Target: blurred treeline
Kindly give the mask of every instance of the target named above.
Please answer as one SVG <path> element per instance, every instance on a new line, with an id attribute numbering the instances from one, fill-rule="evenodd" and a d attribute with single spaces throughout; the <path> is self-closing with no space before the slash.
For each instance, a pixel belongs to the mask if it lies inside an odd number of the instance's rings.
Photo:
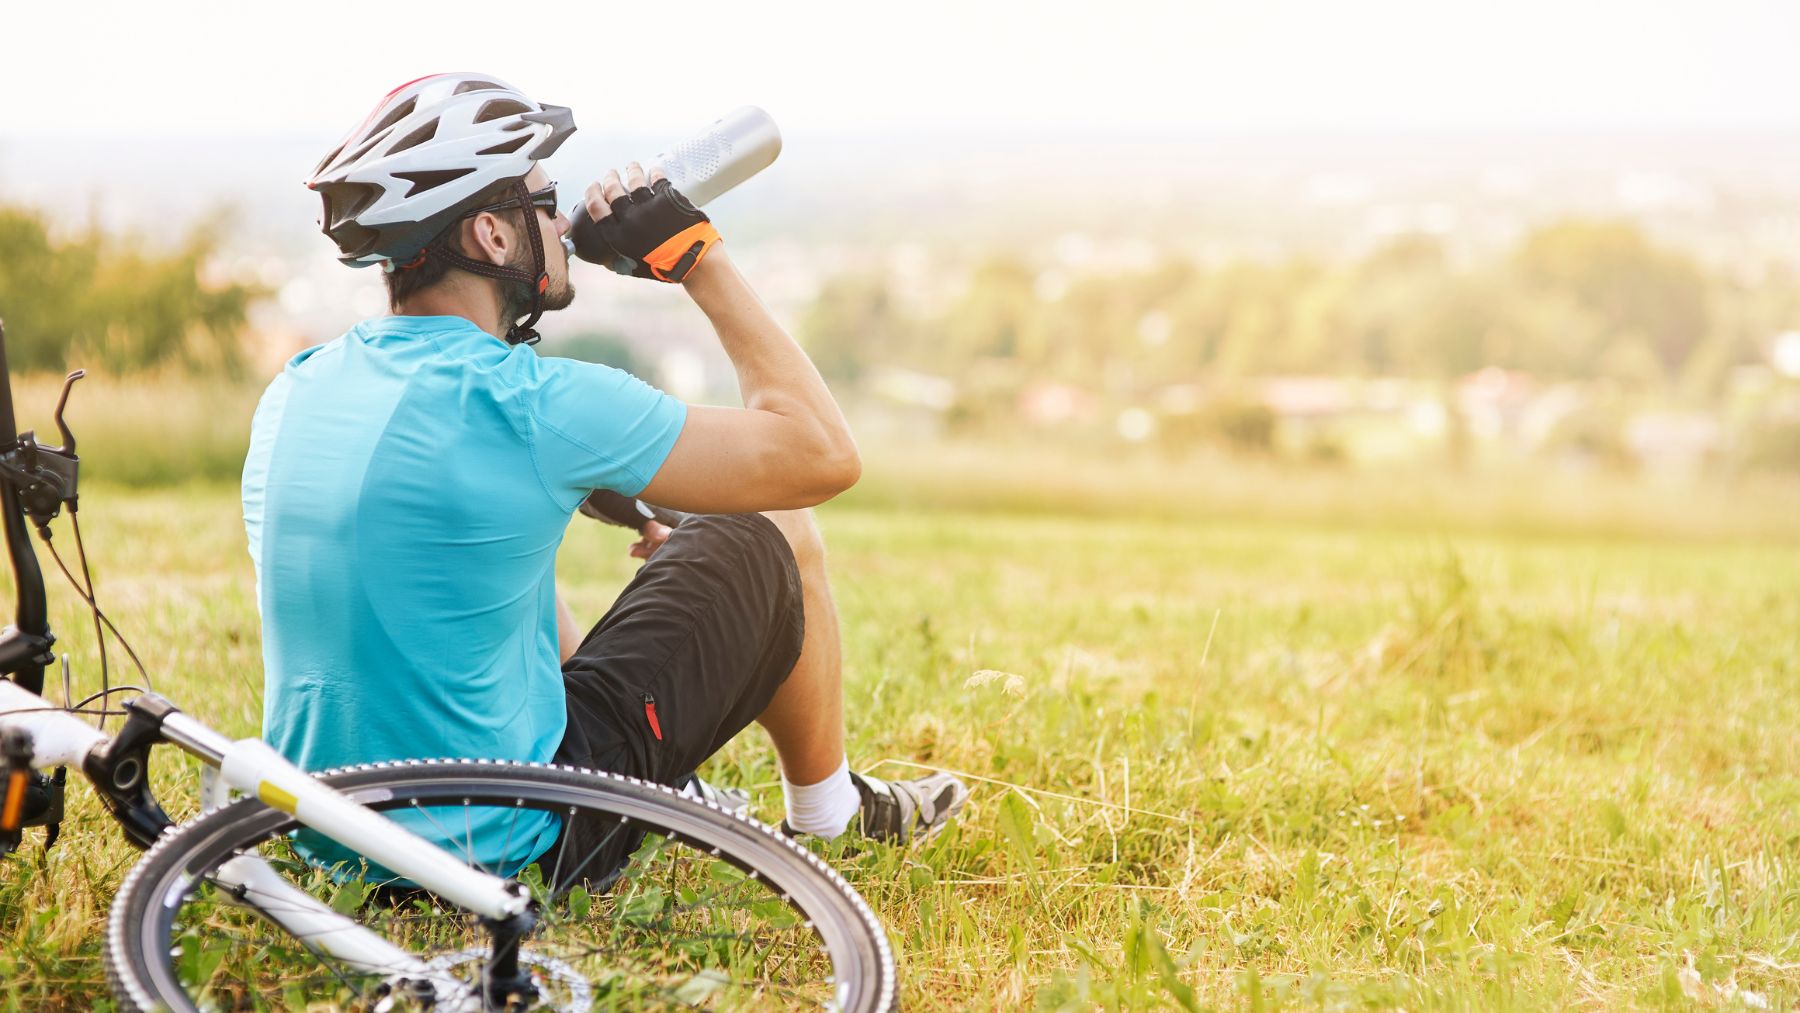
<path id="1" fill-rule="evenodd" d="M 1476 254 L 1424 235 L 1403 236 L 1362 256 L 1198 261 L 1176 257 L 1109 269 L 1105 253 L 1075 261 L 1054 251 L 999 256 L 940 271 L 934 291 L 921 294 L 917 272 L 862 272 L 827 279 L 802 315 L 798 332 L 834 388 L 853 408 L 902 404 L 905 434 L 931 431 L 953 438 L 1045 438 L 1065 449 L 1115 451 L 1122 442 L 1181 452 L 1200 447 L 1325 463 L 1364 458 L 1357 446 L 1403 447 L 1385 457 L 1424 461 L 1443 448 L 1464 459 L 1486 425 L 1489 443 L 1516 438 L 1522 417 L 1555 416 L 1546 444 L 1609 464 L 1630 463 L 1672 440 L 1698 461 L 1800 474 L 1800 380 L 1769 368 L 1773 341 L 1800 328 L 1800 274 L 1777 265 L 1750 274 L 1705 264 L 1624 222 L 1568 221 L 1529 232 L 1513 248 Z M 114 456 L 90 472 L 137 483 L 235 477 L 259 383 L 245 375 L 249 312 L 269 291 L 216 268 L 220 220 L 204 223 L 170 246 L 88 229 L 59 233 L 37 211 L 0 207 L 0 312 L 23 414 L 49 404 L 56 374 L 74 364 L 96 370 L 76 409 L 117 444 L 87 442 L 88 453 Z M 588 349 L 576 335 L 557 353 L 596 356 L 656 379 L 653 367 L 626 342 Z M 1470 395 L 1471 378 L 1499 371 L 1506 378 Z"/>
<path id="2" fill-rule="evenodd" d="M 91 373 L 72 395 L 68 416 L 78 438 L 86 477 L 137 484 L 167 484 L 203 479 L 231 480 L 241 469 L 257 389 L 244 374 L 246 325 L 251 306 L 268 294 L 261 286 L 221 276 L 213 265 L 222 220 L 201 224 L 172 245 L 90 229 L 64 233 L 53 229 L 39 211 L 0 206 L 0 309 L 20 428 L 47 428 L 63 370 L 80 365 Z"/>
<path id="3" fill-rule="evenodd" d="M 1572 221 L 1540 229 L 1505 254 L 1470 262 L 1452 256 L 1445 244 L 1424 235 L 1406 236 L 1359 259 L 1335 263 L 1311 257 L 1208 265 L 1171 258 L 1146 269 L 1067 276 L 1062 269 L 1013 256 L 990 259 L 973 270 L 966 292 L 937 318 L 918 318 L 880 275 L 843 276 L 828 284 L 805 324 L 806 339 L 822 370 L 834 379 L 855 380 L 871 365 L 892 363 L 954 375 L 987 360 L 1015 364 L 1018 379 L 1040 378 L 1098 387 L 1131 365 L 1143 380 L 1319 373 L 1353 376 L 1451 377 L 1488 367 L 1525 371 L 1546 379 L 1610 378 L 1629 385 L 1676 390 L 1701 399 L 1716 394 L 1731 366 L 1763 361 L 1766 343 L 1777 333 L 1800 325 L 1800 274 L 1774 268 L 1751 280 L 1708 270 L 1681 252 L 1660 247 L 1629 223 Z"/>
<path id="4" fill-rule="evenodd" d="M 68 235 L 55 233 L 41 212 L 0 205 L 0 319 L 6 324 L 6 349 L 10 367 L 17 372 L 57 371 L 74 362 L 119 373 L 171 368 L 234 376 L 243 364 L 243 333 L 250 305 L 267 293 L 255 285 L 217 276 L 208 267 L 218 239 L 218 222 L 203 223 L 172 248 L 153 248 L 139 239 L 109 235 L 94 228 Z"/>
<path id="5" fill-rule="evenodd" d="M 1006 256 L 984 261 L 971 272 L 966 289 L 935 313 L 919 314 L 890 278 L 875 273 L 840 277 L 827 284 L 804 323 L 803 337 L 827 377 L 849 385 L 877 380 L 893 368 L 945 380 L 946 421 L 952 430 L 984 432 L 1013 422 L 1033 389 L 1052 383 L 1095 407 L 1089 414 L 1105 423 L 1136 407 L 1154 417 L 1162 437 L 1209 427 L 1223 444 L 1268 446 L 1279 418 L 1256 394 L 1271 377 L 1407 378 L 1414 389 L 1441 390 L 1456 432 L 1454 384 L 1481 370 L 1506 370 L 1539 389 L 1576 389 L 1569 427 L 1613 431 L 1578 434 L 1592 445 L 1617 444 L 1633 410 L 1725 412 L 1748 370 L 1765 372 L 1775 336 L 1800 326 L 1800 278 L 1792 268 L 1769 268 L 1751 277 L 1707 267 L 1681 251 L 1660 246 L 1629 222 L 1576 220 L 1539 228 L 1508 249 L 1482 256 L 1463 255 L 1429 235 L 1402 236 L 1362 257 L 1333 261 L 1312 257 L 1206 264 L 1176 257 L 1133 270 L 1068 269 L 1049 257 Z M 1793 445 L 1777 457 L 1800 470 L 1800 419 L 1777 414 L 1750 420 L 1757 440 L 1776 438 Z"/>

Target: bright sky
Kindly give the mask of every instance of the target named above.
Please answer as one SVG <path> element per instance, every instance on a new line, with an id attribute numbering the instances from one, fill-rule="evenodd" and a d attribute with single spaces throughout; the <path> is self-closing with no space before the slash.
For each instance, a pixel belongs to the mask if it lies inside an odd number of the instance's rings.
<path id="1" fill-rule="evenodd" d="M 573 106 L 583 127 L 690 128 L 742 103 L 760 104 L 789 129 L 1055 127 L 1148 129 L 1473 126 L 1576 128 L 1600 126 L 1800 128 L 1800 82 L 1790 70 L 1800 33 L 1800 4 L 1785 0 L 1318 0 L 1190 0 L 973 0 L 870 4 L 844 0 L 696 0 L 650 5 L 543 0 L 509 3 L 426 0 L 299 3 L 85 0 L 73 3 L 9 3 L 1 14 L 0 133 L 121 131 L 343 133 L 390 87 L 441 70 L 477 70 L 502 76 L 540 100 Z"/>

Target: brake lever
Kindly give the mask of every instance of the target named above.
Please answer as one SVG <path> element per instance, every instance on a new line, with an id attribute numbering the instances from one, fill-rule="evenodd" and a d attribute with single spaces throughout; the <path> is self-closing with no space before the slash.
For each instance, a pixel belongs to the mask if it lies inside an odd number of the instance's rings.
<path id="1" fill-rule="evenodd" d="M 76 458 L 76 440 L 64 417 L 65 409 L 74 384 L 86 375 L 85 369 L 77 369 L 70 372 L 65 378 L 53 416 L 54 421 L 64 442 L 61 447 L 47 449 L 64 454 L 72 458 Z"/>

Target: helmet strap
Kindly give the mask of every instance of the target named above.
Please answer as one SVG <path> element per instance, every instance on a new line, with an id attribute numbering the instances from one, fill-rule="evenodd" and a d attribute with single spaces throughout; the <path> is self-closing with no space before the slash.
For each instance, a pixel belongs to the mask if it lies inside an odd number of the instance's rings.
<path id="1" fill-rule="evenodd" d="M 525 228 L 532 253 L 533 270 L 529 272 L 475 260 L 445 246 L 432 249 L 433 255 L 455 266 L 472 273 L 502 281 L 514 281 L 527 285 L 531 292 L 531 302 L 528 314 L 523 321 L 510 321 L 505 340 L 510 344 L 535 344 L 540 336 L 534 327 L 542 313 L 543 300 L 549 283 L 545 253 L 541 233 L 525 182 L 522 177 L 514 181 L 514 189 L 525 216 Z"/>

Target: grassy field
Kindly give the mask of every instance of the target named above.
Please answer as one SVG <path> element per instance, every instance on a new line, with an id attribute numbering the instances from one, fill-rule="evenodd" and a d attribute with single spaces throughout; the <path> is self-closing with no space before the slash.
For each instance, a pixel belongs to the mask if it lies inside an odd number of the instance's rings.
<path id="1" fill-rule="evenodd" d="M 1205 482 L 1130 505 L 1037 493 L 937 495 L 921 475 L 875 475 L 859 493 L 822 511 L 844 621 L 853 766 L 893 776 L 930 765 L 965 772 L 976 787 L 972 812 L 959 826 L 918 850 L 877 849 L 840 863 L 891 928 L 909 1009 L 1174 1008 L 1331 1009 L 1794 1008 L 1800 994 L 1800 526 L 1792 499 L 1673 498 L 1626 490 L 1580 507 L 1539 497 L 1516 509 L 1448 508 L 1389 482 L 1379 490 L 1393 510 L 1363 508 L 1379 483 L 1343 491 L 1344 480 Z M 103 602 L 135 642 L 164 692 L 229 733 L 254 733 L 260 716 L 258 626 L 233 489 L 135 491 L 97 486 L 86 493 L 83 516 Z M 105 1008 L 97 938 L 110 895 L 135 857 L 80 785 L 63 841 L 46 857 L 33 841 L 0 870 L 0 1009 Z M 630 570 L 623 532 L 578 523 L 561 566 L 577 614 L 597 617 Z M 753 788 L 762 815 L 780 815 L 773 754 L 754 731 L 731 744 L 709 776 Z M 97 676 L 75 596 L 52 587 L 53 613 L 84 685 Z M 172 758 L 157 772 L 167 795 L 192 798 L 195 773 Z"/>

